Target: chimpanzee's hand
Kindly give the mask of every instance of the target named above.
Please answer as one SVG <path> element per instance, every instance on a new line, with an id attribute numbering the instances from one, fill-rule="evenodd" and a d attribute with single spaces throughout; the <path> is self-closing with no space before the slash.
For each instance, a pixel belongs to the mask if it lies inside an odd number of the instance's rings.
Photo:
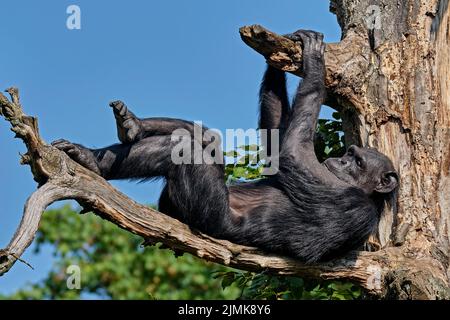
<path id="1" fill-rule="evenodd" d="M 118 137 L 122 143 L 131 143 L 136 141 L 140 139 L 141 126 L 140 121 L 127 107 L 122 101 L 114 101 L 109 104 L 113 109 L 116 120 Z"/>
<path id="2" fill-rule="evenodd" d="M 98 174 L 101 174 L 99 167 L 98 167 L 96 158 L 92 151 L 78 144 L 74 144 L 68 141 L 63 139 L 59 139 L 51 143 L 53 146 L 66 153 L 70 158 L 86 168 Z"/>
<path id="3" fill-rule="evenodd" d="M 324 55 L 325 45 L 323 41 L 323 34 L 318 32 L 307 30 L 299 30 L 293 33 L 284 36 L 294 41 L 301 41 L 303 46 L 303 74 L 306 76 L 315 74 L 323 78 L 324 72 Z"/>

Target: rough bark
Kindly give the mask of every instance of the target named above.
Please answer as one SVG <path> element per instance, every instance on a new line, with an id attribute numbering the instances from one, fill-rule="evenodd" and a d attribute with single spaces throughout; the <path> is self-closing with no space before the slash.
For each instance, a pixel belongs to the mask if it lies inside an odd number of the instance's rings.
<path id="1" fill-rule="evenodd" d="M 331 9 L 337 16 L 343 34 L 341 42 L 326 45 L 326 84 L 328 93 L 327 104 L 342 111 L 347 142 L 375 147 L 392 158 L 401 177 L 401 186 L 396 199 L 385 213 L 376 239 L 379 251 L 351 253 L 342 259 L 319 265 L 306 265 L 291 259 L 267 254 L 251 248 L 212 238 L 191 230 L 180 222 L 137 203 L 116 190 L 103 179 L 75 163 L 63 153 L 43 142 L 39 135 L 36 119 L 23 115 L 17 90 L 10 88 L 11 101 L 0 95 L 0 113 L 11 123 L 13 131 L 27 144 L 28 152 L 22 159 L 23 163 L 30 164 L 33 174 L 40 187 L 28 200 L 21 225 L 7 248 L 0 251 L 0 274 L 5 273 L 20 256 L 33 239 L 41 215 L 46 206 L 55 201 L 65 199 L 75 199 L 85 208 L 142 237 L 149 243 L 160 242 L 175 250 L 191 253 L 204 259 L 241 269 L 302 276 L 323 279 L 344 279 L 356 282 L 376 297 L 406 299 L 450 299 L 449 239 L 450 235 L 450 138 L 450 70 L 448 0 L 417 1 L 413 0 L 331 0 Z M 246 43 L 264 55 L 270 64 L 301 76 L 301 46 L 259 26 L 241 27 L 241 36 Z"/>

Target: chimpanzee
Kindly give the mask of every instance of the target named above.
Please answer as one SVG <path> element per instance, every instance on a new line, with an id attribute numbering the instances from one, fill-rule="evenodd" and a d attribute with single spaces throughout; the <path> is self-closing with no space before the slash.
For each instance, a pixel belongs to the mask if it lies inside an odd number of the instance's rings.
<path id="1" fill-rule="evenodd" d="M 373 149 L 350 146 L 342 158 L 331 158 L 322 163 L 318 161 L 314 151 L 314 137 L 320 108 L 325 96 L 324 75 L 324 51 L 323 34 L 311 31 L 300 30 L 285 36 L 303 44 L 303 80 L 299 86 L 291 108 L 288 99 L 284 72 L 268 66 L 260 89 L 260 111 L 259 128 L 268 130 L 280 129 L 279 170 L 277 174 L 258 180 L 229 186 L 225 185 L 223 164 L 174 164 L 171 160 L 172 149 L 177 142 L 171 137 L 174 130 L 182 128 L 192 133 L 196 124 L 178 119 L 160 118 L 139 119 L 120 101 L 110 103 L 116 118 L 119 139 L 122 143 L 99 149 L 91 149 L 63 140 L 54 141 L 53 145 L 66 153 L 77 162 L 107 179 L 150 179 L 154 177 L 164 177 L 166 182 L 159 201 L 159 210 L 182 221 L 190 226 L 215 237 L 227 239 L 237 243 L 259 247 L 267 251 L 289 255 L 305 262 L 314 262 L 332 259 L 362 245 L 377 226 L 385 200 L 398 186 L 398 176 L 390 160 L 384 155 Z"/>

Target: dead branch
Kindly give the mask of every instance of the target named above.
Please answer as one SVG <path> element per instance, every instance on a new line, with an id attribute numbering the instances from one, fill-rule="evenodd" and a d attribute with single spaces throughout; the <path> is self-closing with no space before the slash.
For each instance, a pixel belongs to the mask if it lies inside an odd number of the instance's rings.
<path id="1" fill-rule="evenodd" d="M 250 26 L 245 26 L 240 29 L 240 34 L 242 39 L 246 44 L 265 57 L 268 63 L 281 70 L 292 73 L 299 76 L 303 76 L 301 75 L 302 50 L 299 44 L 289 39 L 272 32 L 259 25 L 254 25 Z"/>
<path id="2" fill-rule="evenodd" d="M 354 79 L 360 79 L 362 71 L 368 64 L 370 52 L 370 48 L 367 44 L 367 39 L 359 34 L 353 34 L 336 43 L 327 43 L 324 55 L 326 72 L 325 77 L 325 85 L 329 94 L 324 104 L 341 111 L 342 106 L 350 106 L 355 109 L 360 109 L 365 107 L 364 102 L 364 98 L 348 90 L 348 86 L 354 82 Z M 293 74 L 302 77 L 302 52 L 301 43 L 293 41 L 266 29 L 259 25 L 253 25 L 240 28 L 240 35 L 243 41 L 253 49 L 265 57 L 267 63 L 279 69 Z"/>

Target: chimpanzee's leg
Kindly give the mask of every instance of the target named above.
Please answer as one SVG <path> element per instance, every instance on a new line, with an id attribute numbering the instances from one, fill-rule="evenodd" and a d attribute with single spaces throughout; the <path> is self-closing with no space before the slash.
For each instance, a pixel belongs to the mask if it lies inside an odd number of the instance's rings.
<path id="1" fill-rule="evenodd" d="M 89 169 L 99 174 L 106 179 L 110 180 L 117 179 L 143 179 L 161 176 L 165 176 L 172 165 L 171 158 L 172 147 L 175 143 L 171 141 L 171 136 L 156 136 L 144 139 L 132 144 L 117 144 L 98 149 L 88 149 L 81 145 L 72 143 L 65 140 L 58 140 L 52 143 L 52 145 L 65 152 L 74 160 Z"/>
<path id="2" fill-rule="evenodd" d="M 187 224 L 213 236 L 219 237 L 224 235 L 226 231 L 232 224 L 229 205 L 229 200 L 228 189 L 225 184 L 223 166 L 215 164 L 213 165 L 204 164 L 200 165 L 186 165 L 176 166 L 174 171 L 169 172 L 167 179 L 167 191 L 171 202 L 174 207 L 178 209 L 175 213 L 179 215 L 179 219 Z"/>
<path id="3" fill-rule="evenodd" d="M 267 155 L 271 156 L 271 136 L 270 129 L 280 129 L 279 136 L 280 140 L 281 140 L 288 123 L 290 110 L 286 85 L 286 81 L 285 72 L 268 65 L 261 86 L 259 96 L 260 104 L 259 127 L 261 129 L 269 129 L 267 136 Z"/>
<path id="4" fill-rule="evenodd" d="M 224 179 L 223 164 L 197 164 L 187 163 L 177 164 L 173 162 L 172 149 L 181 142 L 173 140 L 172 135 L 147 137 L 132 144 L 119 144 L 99 149 L 91 149 L 63 140 L 59 140 L 53 143 L 54 146 L 65 152 L 74 160 L 107 179 L 149 179 L 155 177 L 165 177 L 167 181 L 167 189 L 163 195 L 166 207 L 170 212 L 165 212 L 198 229 L 211 235 L 221 236 L 231 220 L 229 215 L 228 192 Z M 193 143 L 192 139 L 188 141 L 193 150 Z M 210 157 L 206 152 L 203 157 Z"/>
<path id="5" fill-rule="evenodd" d="M 183 129 L 192 134 L 193 136 L 195 124 L 194 122 L 178 119 L 158 117 L 141 119 L 141 118 L 136 117 L 122 101 L 115 101 L 110 103 L 116 119 L 117 129 L 119 140 L 123 143 L 132 143 L 147 137 L 158 135 L 171 135 L 176 129 Z M 209 128 L 203 127 L 198 127 L 198 131 L 203 134 L 203 132 Z"/>
<path id="6" fill-rule="evenodd" d="M 172 217 L 182 220 L 182 215 L 178 209 L 174 204 L 171 199 L 167 183 L 166 182 L 161 192 L 158 202 L 158 210 L 163 213 L 170 215 Z"/>
<path id="7" fill-rule="evenodd" d="M 136 141 L 142 138 L 141 135 L 142 127 L 140 121 L 126 106 L 123 102 L 118 100 L 119 101 L 114 101 L 109 104 L 111 108 L 112 107 L 115 118 L 116 118 L 117 132 L 119 140 L 123 143 L 131 143 Z"/>

